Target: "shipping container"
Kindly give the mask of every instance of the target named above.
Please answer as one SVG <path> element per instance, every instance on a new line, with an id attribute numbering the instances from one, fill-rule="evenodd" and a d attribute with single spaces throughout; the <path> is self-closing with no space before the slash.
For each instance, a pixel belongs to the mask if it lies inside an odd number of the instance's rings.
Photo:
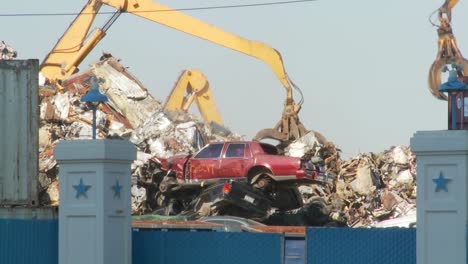
<path id="1" fill-rule="evenodd" d="M 37 207 L 33 207 L 19 206 L 13 207 L 10 206 L 6 207 L 0 207 L 0 219 L 22 219 L 26 220 L 31 219 L 47 219 L 49 220 L 58 219 L 58 207 L 43 207 L 45 206 Z"/>
<path id="2" fill-rule="evenodd" d="M 38 197 L 37 179 L 38 171 L 38 121 L 39 117 L 38 98 L 38 82 L 39 62 L 35 59 L 28 60 L 4 60 L 0 61 L 0 177 L 0 205 L 26 205 L 33 206 L 37 205 Z"/>

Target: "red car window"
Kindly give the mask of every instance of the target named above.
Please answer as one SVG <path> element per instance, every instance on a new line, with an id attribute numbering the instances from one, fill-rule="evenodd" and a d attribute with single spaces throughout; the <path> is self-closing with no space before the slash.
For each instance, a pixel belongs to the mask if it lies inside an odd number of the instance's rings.
<path id="1" fill-rule="evenodd" d="M 225 157 L 227 158 L 238 157 L 244 157 L 245 148 L 245 144 L 233 143 L 234 144 L 229 144 L 228 148 L 227 148 Z"/>
<path id="2" fill-rule="evenodd" d="M 219 158 L 221 154 L 222 149 L 224 144 L 222 143 L 214 143 L 216 144 L 211 144 L 206 147 L 199 152 L 194 158 L 196 159 L 209 158 Z"/>
<path id="3" fill-rule="evenodd" d="M 260 143 L 261 148 L 262 148 L 265 153 L 273 155 L 277 155 L 279 154 L 278 150 L 275 146 L 265 143 Z"/>

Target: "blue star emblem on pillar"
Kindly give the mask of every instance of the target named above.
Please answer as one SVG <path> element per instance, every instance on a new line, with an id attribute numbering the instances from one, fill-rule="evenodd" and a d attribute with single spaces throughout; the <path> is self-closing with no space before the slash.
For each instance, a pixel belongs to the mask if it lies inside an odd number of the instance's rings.
<path id="1" fill-rule="evenodd" d="M 435 179 L 432 179 L 432 180 L 436 185 L 435 193 L 441 190 L 445 190 L 443 191 L 448 192 L 447 183 L 452 180 L 451 179 L 445 178 L 442 172 L 440 172 L 439 177 Z"/>
<path id="2" fill-rule="evenodd" d="M 78 185 L 73 185 L 73 187 L 76 191 L 76 199 L 77 199 L 81 196 L 85 196 L 83 197 L 87 198 L 87 193 L 86 195 L 87 190 L 91 188 L 91 185 L 85 185 L 82 178 L 80 178 L 80 181 Z"/>
<path id="3" fill-rule="evenodd" d="M 119 185 L 119 181 L 117 179 L 115 185 L 112 186 L 112 188 L 114 191 L 114 197 L 116 197 L 120 198 L 121 188 L 122 190 L 122 185 Z"/>

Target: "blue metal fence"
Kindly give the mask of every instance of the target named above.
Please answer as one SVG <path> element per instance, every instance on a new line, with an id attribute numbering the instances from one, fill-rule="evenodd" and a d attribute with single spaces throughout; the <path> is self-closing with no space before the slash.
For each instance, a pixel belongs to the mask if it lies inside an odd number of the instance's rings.
<path id="1" fill-rule="evenodd" d="M 416 264 L 416 228 L 309 228 L 307 231 L 307 248 L 308 264 L 344 264 L 369 264 L 373 263 L 386 264 Z"/>
<path id="2" fill-rule="evenodd" d="M 220 263 L 227 264 L 264 263 L 273 264 L 282 264 L 283 237 L 279 234 L 256 233 L 200 232 L 179 231 L 175 232 L 147 231 L 133 231 L 133 263 L 138 264 L 152 264 L 159 263 L 184 264 L 191 263 L 216 264 Z"/>
<path id="3" fill-rule="evenodd" d="M 308 264 L 369 264 L 374 263 L 385 264 L 389 263 L 410 264 L 416 264 L 416 229 L 396 228 L 374 229 L 331 228 L 307 228 L 306 242 L 298 238 L 290 239 L 280 234 L 225 232 L 202 232 L 179 231 L 170 232 L 151 230 L 133 231 L 133 245 L 132 258 L 134 264 L 157 264 L 174 263 L 206 264 L 213 263 L 234 264 L 257 263 L 280 264 L 299 264 L 306 263 L 305 256 Z M 0 264 L 54 264 L 58 263 L 58 220 L 10 220 L 0 219 Z M 303 252 L 305 245 L 307 255 Z"/>
<path id="4" fill-rule="evenodd" d="M 285 237 L 284 252 L 284 264 L 306 264 L 306 244 L 305 237 Z"/>
<path id="5" fill-rule="evenodd" d="M 0 264 L 54 264 L 58 263 L 58 220 L 18 220 L 0 219 Z"/>

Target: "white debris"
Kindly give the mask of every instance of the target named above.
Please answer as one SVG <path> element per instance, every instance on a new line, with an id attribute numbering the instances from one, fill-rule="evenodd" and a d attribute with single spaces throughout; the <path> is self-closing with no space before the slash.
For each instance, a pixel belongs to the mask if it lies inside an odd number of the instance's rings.
<path id="1" fill-rule="evenodd" d="M 109 127 L 109 132 L 107 133 L 111 136 L 122 135 L 126 134 L 128 130 L 126 129 L 124 124 L 117 121 L 112 121 Z"/>
<path id="2" fill-rule="evenodd" d="M 161 103 L 148 93 L 147 89 L 130 73 L 118 61 L 111 57 L 105 60 L 92 65 L 90 70 L 95 76 L 99 77 L 103 81 L 100 85 L 108 97 L 110 106 L 126 118 L 133 128 L 141 126 L 156 111 L 161 110 Z"/>
<path id="3" fill-rule="evenodd" d="M 416 227 L 417 216 L 416 209 L 417 208 L 412 208 L 408 213 L 403 216 L 396 218 L 385 220 L 372 224 L 371 227 L 378 227 L 382 228 L 393 227 L 401 227 L 403 228 Z"/>
<path id="4" fill-rule="evenodd" d="M 134 161 L 135 165 L 139 166 L 143 166 L 146 162 L 147 163 L 150 158 L 153 157 L 152 155 L 141 151 L 137 151 L 137 159 Z"/>
<path id="5" fill-rule="evenodd" d="M 404 164 L 408 164 L 408 157 L 406 153 L 407 151 L 402 148 L 402 146 L 398 146 L 394 148 L 392 152 L 393 156 L 393 159 L 395 163 L 400 165 Z"/>
<path id="6" fill-rule="evenodd" d="M 144 99 L 148 96 L 148 91 L 144 90 L 133 80 L 132 80 L 107 63 L 102 64 L 93 66 L 92 70 L 97 77 L 104 77 L 105 82 L 104 86 L 108 87 L 112 87 L 116 96 L 122 96 L 126 98 L 139 100 Z"/>
<path id="7" fill-rule="evenodd" d="M 411 173 L 409 169 L 402 171 L 398 174 L 397 179 L 396 177 L 397 182 L 402 183 L 409 183 L 414 181 L 413 175 Z"/>
<path id="8" fill-rule="evenodd" d="M 318 146 L 321 145 L 315 135 L 315 132 L 311 131 L 302 137 L 298 139 L 292 143 L 285 149 L 286 153 L 285 154 L 289 156 L 296 157 L 302 157 L 305 153 Z"/>
<path id="9" fill-rule="evenodd" d="M 0 44 L 0 60 L 9 60 L 13 59 L 17 57 L 17 53 L 12 47 L 8 45 L 3 41 L 1 41 Z"/>
<path id="10" fill-rule="evenodd" d="M 45 86 L 47 81 L 47 79 L 40 71 L 38 75 L 38 80 L 39 86 Z"/>
<path id="11" fill-rule="evenodd" d="M 142 144 L 146 139 L 157 137 L 168 132 L 168 131 L 172 129 L 173 125 L 171 122 L 162 111 L 154 113 L 141 127 L 137 127 L 132 134 L 130 141 L 135 144 L 138 145 Z"/>
<path id="12" fill-rule="evenodd" d="M 192 121 L 190 122 L 188 122 L 179 124 L 175 127 L 175 131 L 174 136 L 180 138 L 193 138 L 195 134 L 197 129 L 196 127 L 196 123 Z"/>
<path id="13" fill-rule="evenodd" d="M 144 211 L 144 203 L 146 200 L 146 189 L 142 187 L 136 186 L 138 185 L 134 185 L 131 187 L 132 205 L 131 203 L 132 211 L 133 212 L 139 212 Z"/>
<path id="14" fill-rule="evenodd" d="M 54 106 L 54 110 L 56 111 L 57 115 L 60 119 L 61 120 L 65 120 L 68 118 L 69 114 L 70 107 L 69 94 L 66 92 L 62 94 L 57 94 L 54 98 L 53 104 Z"/>
<path id="15" fill-rule="evenodd" d="M 286 155 L 293 157 L 302 157 L 305 153 L 305 149 L 306 145 L 304 143 L 300 142 L 294 142 L 288 146 L 287 150 Z"/>
<path id="16" fill-rule="evenodd" d="M 173 155 L 172 151 L 166 149 L 163 138 L 158 138 L 154 139 L 149 139 L 148 142 L 150 150 L 152 155 L 157 156 L 155 157 L 167 158 Z"/>
<path id="17" fill-rule="evenodd" d="M 350 182 L 350 184 L 354 192 L 355 192 L 362 195 L 367 195 L 373 192 L 376 188 L 373 183 L 372 178 L 372 173 L 369 167 L 367 166 L 363 167 L 357 168 L 356 177 L 354 180 Z"/>

